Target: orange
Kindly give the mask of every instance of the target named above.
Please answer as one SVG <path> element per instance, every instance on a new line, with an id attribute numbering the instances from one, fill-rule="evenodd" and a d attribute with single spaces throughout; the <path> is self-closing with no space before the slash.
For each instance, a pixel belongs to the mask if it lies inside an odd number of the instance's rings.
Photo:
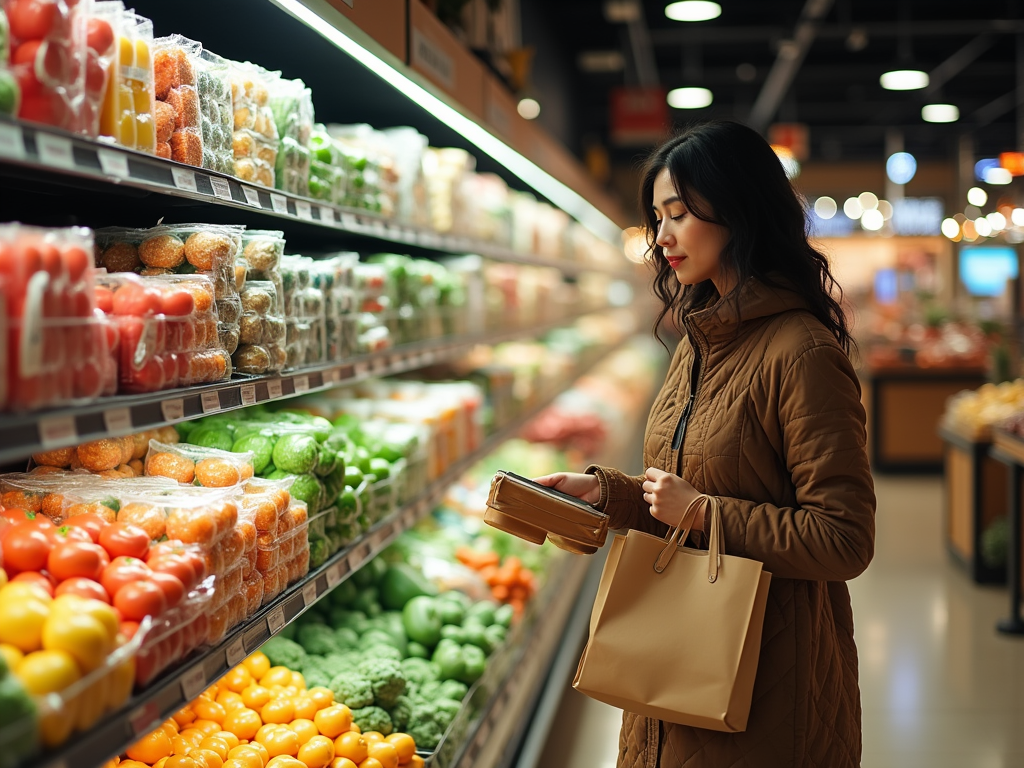
<path id="1" fill-rule="evenodd" d="M 361 729 L 359 725 L 353 722 L 349 727 L 349 731 L 362 734 Z"/>
<path id="2" fill-rule="evenodd" d="M 283 666 L 276 666 L 270 668 L 259 680 L 259 684 L 265 687 L 269 687 L 275 685 L 287 686 L 293 684 L 292 671 Z"/>
<path id="3" fill-rule="evenodd" d="M 281 755 L 286 755 L 295 756 L 298 752 L 300 746 L 298 734 L 291 730 L 285 727 L 280 727 L 268 734 L 262 742 L 267 749 L 272 758 Z"/>
<path id="4" fill-rule="evenodd" d="M 269 690 L 272 699 L 280 698 L 289 695 L 288 692 L 284 686 L 279 684 L 269 685 L 267 689 Z"/>
<path id="5" fill-rule="evenodd" d="M 288 755 L 281 755 L 271 759 L 266 768 L 306 768 L 305 764 L 300 761 L 296 758 Z"/>
<path id="6" fill-rule="evenodd" d="M 165 764 L 174 755 L 162 758 L 154 764 L 153 768 L 164 768 Z"/>
<path id="7" fill-rule="evenodd" d="M 146 764 L 139 761 L 128 759 L 118 761 L 118 766 L 125 766 L 125 768 L 149 768 Z"/>
<path id="8" fill-rule="evenodd" d="M 254 739 L 255 742 L 265 745 L 271 733 L 280 728 L 284 727 L 284 725 L 268 723 L 260 727 L 257 732 Z"/>
<path id="9" fill-rule="evenodd" d="M 254 679 L 262 678 L 271 669 L 271 664 L 268 657 L 261 652 L 256 651 L 245 659 L 242 664 L 249 672 Z"/>
<path id="10" fill-rule="evenodd" d="M 264 745 L 257 741 L 252 741 L 247 745 L 258 753 L 261 757 L 265 765 L 269 761 L 270 757 L 269 753 Z"/>
<path id="11" fill-rule="evenodd" d="M 200 695 L 209 699 L 214 700 L 220 690 L 218 685 L 214 684 L 209 687 Z"/>
<path id="12" fill-rule="evenodd" d="M 275 723 L 284 724 L 289 723 L 294 719 L 295 713 L 295 709 L 293 701 L 288 698 L 280 698 L 269 702 L 260 710 L 260 716 L 264 723 Z"/>
<path id="13" fill-rule="evenodd" d="M 170 738 L 163 729 L 159 728 L 140 739 L 130 746 L 125 752 L 130 759 L 152 765 L 162 758 L 169 756 L 173 753 Z"/>
<path id="14" fill-rule="evenodd" d="M 249 745 L 243 745 L 229 750 L 229 758 L 225 765 L 229 762 L 234 761 L 242 764 L 246 768 L 264 768 L 265 763 L 262 754 Z"/>
<path id="15" fill-rule="evenodd" d="M 189 753 L 188 757 L 196 761 L 197 765 L 201 768 L 222 768 L 223 760 L 217 752 L 207 749 L 196 749 Z"/>
<path id="16" fill-rule="evenodd" d="M 300 747 L 297 758 L 309 768 L 326 768 L 334 760 L 335 750 L 332 740 L 324 736 L 317 735 L 313 737 Z"/>
<path id="17" fill-rule="evenodd" d="M 202 718 L 195 721 L 190 727 L 194 729 L 200 730 L 208 736 L 222 730 L 221 722 Z M 223 708 L 218 705 L 214 702 L 206 702 L 217 708 L 223 713 Z M 226 716 L 226 712 L 221 715 L 222 721 Z M 216 715 L 216 710 L 213 711 Z"/>
<path id="18" fill-rule="evenodd" d="M 169 757 L 164 765 L 164 768 L 200 768 L 197 762 L 188 756 L 172 755 L 174 756 Z"/>
<path id="19" fill-rule="evenodd" d="M 352 712 L 346 705 L 336 704 L 322 709 L 315 714 L 313 720 L 320 733 L 331 738 L 335 738 L 348 731 L 352 723 Z"/>
<path id="20" fill-rule="evenodd" d="M 205 487 L 228 487 L 238 484 L 242 478 L 239 469 L 224 459 L 210 457 L 199 461 L 194 467 L 194 475 L 199 484 Z"/>
<path id="21" fill-rule="evenodd" d="M 233 734 L 240 740 L 253 740 L 263 723 L 257 711 L 247 708 L 240 708 L 229 712 L 222 723 L 223 729 Z"/>
<path id="22" fill-rule="evenodd" d="M 336 738 L 334 743 L 336 756 L 348 758 L 355 763 L 358 764 L 367 759 L 368 755 L 368 744 L 361 734 L 350 732 L 342 734 Z"/>
<path id="23" fill-rule="evenodd" d="M 215 736 L 209 736 L 200 743 L 199 749 L 209 750 L 218 754 L 222 761 L 227 760 L 230 749 L 229 744 L 224 740 Z"/>
<path id="24" fill-rule="evenodd" d="M 179 730 L 177 724 L 172 720 L 168 720 L 161 724 L 160 728 L 165 731 L 169 737 L 173 739 L 177 735 Z"/>
<path id="25" fill-rule="evenodd" d="M 296 697 L 300 692 L 300 690 L 304 691 L 304 688 L 301 689 L 293 684 L 289 684 L 282 687 L 284 694 L 290 697 Z"/>
<path id="26" fill-rule="evenodd" d="M 378 760 L 384 768 L 397 768 L 399 764 L 399 759 L 397 750 L 395 746 L 385 741 L 379 741 L 381 742 L 371 743 L 368 748 L 368 757 L 373 758 Z"/>
<path id="27" fill-rule="evenodd" d="M 211 721 L 219 726 L 225 718 L 227 713 L 224 707 L 215 701 L 203 698 L 198 698 L 192 705 L 193 710 L 199 718 L 199 722 L 206 721 Z M 218 727 L 214 732 L 221 729 Z M 194 728 L 198 724 L 193 724 Z"/>
<path id="28" fill-rule="evenodd" d="M 183 736 L 177 735 L 171 738 L 172 749 L 173 755 L 187 755 L 196 745 Z"/>
<path id="29" fill-rule="evenodd" d="M 425 760 L 418 755 L 414 755 L 411 759 L 408 764 L 412 768 L 425 768 Z"/>
<path id="30" fill-rule="evenodd" d="M 254 768 L 254 766 L 250 766 L 245 762 L 241 760 L 235 759 L 228 759 L 223 764 L 222 768 Z M 259 768 L 262 768 L 262 762 L 260 762 Z"/>
<path id="31" fill-rule="evenodd" d="M 172 715 L 172 719 L 177 723 L 180 728 L 184 728 L 195 720 L 196 716 L 190 706 L 186 706 Z"/>
<path id="32" fill-rule="evenodd" d="M 394 733 L 386 737 L 385 741 L 395 747 L 398 755 L 399 764 L 406 764 L 415 754 L 416 748 L 414 740 L 409 734 L 403 733 Z"/>
<path id="33" fill-rule="evenodd" d="M 227 713 L 237 708 L 241 708 L 246 706 L 242 697 L 239 693 L 227 690 L 221 690 L 216 699 L 216 703 L 220 704 L 224 708 Z"/>
<path id="34" fill-rule="evenodd" d="M 227 731 L 220 731 L 213 735 L 213 737 L 223 739 L 227 744 L 229 750 L 234 748 L 240 745 L 240 739 L 234 733 Z"/>
<path id="35" fill-rule="evenodd" d="M 193 747 L 197 747 L 206 736 L 204 732 L 195 728 L 190 727 L 180 732 L 179 737 L 188 741 Z"/>
<path id="36" fill-rule="evenodd" d="M 332 762 L 330 768 L 358 768 L 358 765 L 348 758 L 342 757 L 336 757 Z"/>
<path id="37" fill-rule="evenodd" d="M 302 718 L 297 718 L 286 726 L 298 734 L 300 741 L 300 745 L 309 741 L 312 737 L 320 735 L 319 731 L 315 724 L 311 720 Z"/>
<path id="38" fill-rule="evenodd" d="M 293 699 L 294 709 L 294 717 L 301 719 L 312 720 L 319 708 L 316 705 L 312 698 L 304 694 L 300 694 Z"/>
<path id="39" fill-rule="evenodd" d="M 384 736 L 382 733 L 374 731 L 370 731 L 362 734 L 368 745 L 373 743 L 384 742 Z"/>
<path id="40" fill-rule="evenodd" d="M 271 700 L 271 694 L 268 689 L 260 685 L 251 685 L 245 689 L 241 693 L 242 700 L 246 707 L 256 710 L 261 709 L 265 704 Z"/>
<path id="41" fill-rule="evenodd" d="M 312 699 L 318 710 L 331 706 L 334 702 L 334 694 L 330 689 L 322 686 L 317 686 L 307 690 L 307 695 Z"/>
<path id="42" fill-rule="evenodd" d="M 291 685 L 297 689 L 297 692 L 306 691 L 306 685 L 304 677 L 299 671 L 292 671 L 291 676 Z"/>
<path id="43" fill-rule="evenodd" d="M 245 666 L 240 665 L 231 669 L 220 682 L 221 686 L 229 691 L 239 693 L 255 682 L 252 675 Z"/>
<path id="44" fill-rule="evenodd" d="M 380 761 L 372 757 L 368 757 L 367 759 L 359 763 L 359 768 L 384 768 Z"/>

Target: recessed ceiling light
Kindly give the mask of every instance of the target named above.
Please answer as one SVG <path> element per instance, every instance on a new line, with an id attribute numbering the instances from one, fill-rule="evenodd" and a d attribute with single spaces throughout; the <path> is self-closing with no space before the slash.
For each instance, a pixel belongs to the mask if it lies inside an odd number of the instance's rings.
<path id="1" fill-rule="evenodd" d="M 887 159 L 886 166 L 886 172 L 889 179 L 896 184 L 906 184 L 913 178 L 916 173 L 917 167 L 916 159 L 911 154 L 904 152 L 896 152 Z"/>
<path id="2" fill-rule="evenodd" d="M 705 0 L 683 0 L 671 3 L 665 7 L 665 14 L 667 18 L 677 21 L 690 22 L 706 21 L 719 17 L 721 13 L 721 7 L 718 3 Z"/>
<path id="3" fill-rule="evenodd" d="M 668 93 L 667 101 L 670 106 L 677 109 L 697 109 L 709 106 L 713 100 L 713 93 L 708 89 L 700 87 L 684 87 L 674 89 Z"/>
<path id="4" fill-rule="evenodd" d="M 865 211 L 861 217 L 861 224 L 864 229 L 870 231 L 878 231 L 883 228 L 885 221 L 882 211 L 875 209 Z"/>
<path id="5" fill-rule="evenodd" d="M 971 187 L 967 193 L 967 199 L 970 204 L 976 206 L 984 206 L 988 199 L 988 194 L 982 189 L 978 187 Z"/>
<path id="6" fill-rule="evenodd" d="M 539 116 L 541 109 L 539 102 L 531 98 L 524 98 L 518 103 L 517 110 L 524 119 L 533 120 Z"/>
<path id="7" fill-rule="evenodd" d="M 888 90 L 899 90 L 897 91 L 923 89 L 929 85 L 929 77 L 927 73 L 919 70 L 896 70 L 884 73 L 880 78 L 880 82 L 882 87 Z"/>
<path id="8" fill-rule="evenodd" d="M 821 196 L 815 202 L 813 207 L 817 216 L 825 220 L 831 219 L 836 215 L 838 208 L 836 201 L 832 198 L 827 196 Z"/>
<path id="9" fill-rule="evenodd" d="M 921 115 L 924 121 L 932 123 L 947 123 L 956 122 L 959 118 L 959 109 L 955 105 L 949 104 L 930 104 L 922 107 Z"/>
<path id="10" fill-rule="evenodd" d="M 1001 167 L 994 167 L 985 171 L 983 182 L 993 185 L 1007 185 L 1011 183 L 1013 177 L 1009 170 Z"/>

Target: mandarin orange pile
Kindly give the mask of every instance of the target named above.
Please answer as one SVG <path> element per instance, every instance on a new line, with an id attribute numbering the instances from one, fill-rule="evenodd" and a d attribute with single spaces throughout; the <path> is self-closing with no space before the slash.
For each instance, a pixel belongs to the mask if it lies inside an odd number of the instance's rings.
<path id="1" fill-rule="evenodd" d="M 410 735 L 396 732 L 386 737 L 376 732 L 361 733 L 348 707 L 334 702 L 334 694 L 324 686 L 307 689 L 302 675 L 283 666 L 272 667 L 266 655 L 257 651 L 156 729 L 130 746 L 124 755 L 109 762 L 104 768 L 313 768 L 423 768 L 424 760 L 415 754 L 416 746 Z"/>

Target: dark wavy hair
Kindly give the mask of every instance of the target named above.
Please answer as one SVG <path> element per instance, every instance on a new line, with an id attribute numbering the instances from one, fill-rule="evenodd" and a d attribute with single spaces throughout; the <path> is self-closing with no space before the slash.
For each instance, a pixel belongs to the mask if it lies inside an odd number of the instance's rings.
<path id="1" fill-rule="evenodd" d="M 682 332 L 684 316 L 719 299 L 711 280 L 690 286 L 681 286 L 656 242 L 657 222 L 653 207 L 653 189 L 656 176 L 667 167 L 680 197 L 690 215 L 725 227 L 730 235 L 721 257 L 723 267 L 739 279 L 728 297 L 738 301 L 738 290 L 751 276 L 770 286 L 793 289 L 806 299 L 809 309 L 833 334 L 848 355 L 853 342 L 841 304 L 842 291 L 832 275 L 827 258 L 808 242 L 804 209 L 775 152 L 761 136 L 749 127 L 730 121 L 710 121 L 694 125 L 656 149 L 643 166 L 640 194 L 641 219 L 647 224 L 648 261 L 656 271 L 653 292 L 664 304 L 655 324 L 655 330 L 668 315 Z"/>

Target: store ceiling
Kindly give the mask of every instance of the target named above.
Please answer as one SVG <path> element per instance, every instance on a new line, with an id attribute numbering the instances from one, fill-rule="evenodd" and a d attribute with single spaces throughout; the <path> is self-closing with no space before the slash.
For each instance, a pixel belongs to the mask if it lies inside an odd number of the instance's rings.
<path id="1" fill-rule="evenodd" d="M 880 160 L 885 157 L 887 131 L 901 131 L 906 150 L 923 159 L 955 159 L 960 135 L 973 135 L 976 157 L 1024 148 L 1018 118 L 1019 87 L 1024 89 L 1024 1 L 941 2 L 916 0 L 720 0 L 722 15 L 711 21 L 684 23 L 665 18 L 666 0 L 642 0 L 643 20 L 632 24 L 611 21 L 605 0 L 562 0 L 545 4 L 544 14 L 552 30 L 581 30 L 580 34 L 559 35 L 575 70 L 577 134 L 585 138 L 587 132 L 610 145 L 608 96 L 613 87 L 646 83 L 665 87 L 704 86 L 715 94 L 711 107 L 669 111 L 676 126 L 701 118 L 726 118 L 758 123 L 795 122 L 809 126 L 810 160 Z M 899 92 L 883 90 L 878 77 L 890 69 L 922 69 L 932 76 L 927 90 Z M 935 101 L 959 106 L 960 121 L 948 124 L 928 124 L 921 118 L 921 106 Z M 599 52 L 611 66 L 619 53 L 625 66 L 617 71 L 586 71 L 580 60 Z M 637 147 L 613 148 L 613 158 L 635 158 Z M 782 68 L 774 84 L 768 82 L 773 67 Z M 623 0 L 611 0 L 621 9 Z"/>

